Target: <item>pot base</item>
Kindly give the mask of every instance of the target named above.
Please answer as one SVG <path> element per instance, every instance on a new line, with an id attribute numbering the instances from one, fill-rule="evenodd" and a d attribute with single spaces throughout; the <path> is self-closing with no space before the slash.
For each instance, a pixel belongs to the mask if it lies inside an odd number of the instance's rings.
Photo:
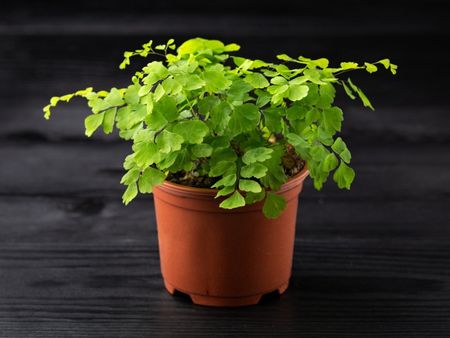
<path id="1" fill-rule="evenodd" d="M 237 297 L 220 297 L 204 295 L 190 293 L 179 289 L 175 287 L 164 279 L 164 284 L 167 291 L 172 295 L 178 292 L 188 295 L 194 304 L 198 305 L 218 307 L 234 307 L 254 305 L 258 304 L 261 300 L 264 295 L 273 293 L 274 292 L 278 292 L 280 295 L 286 291 L 290 282 L 288 281 L 279 287 L 274 290 L 249 296 Z"/>

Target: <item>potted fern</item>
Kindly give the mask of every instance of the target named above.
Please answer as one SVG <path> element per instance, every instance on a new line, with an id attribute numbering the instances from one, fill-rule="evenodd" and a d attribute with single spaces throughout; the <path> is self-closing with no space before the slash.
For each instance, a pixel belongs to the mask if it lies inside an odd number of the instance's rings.
<path id="1" fill-rule="evenodd" d="M 398 67 L 386 59 L 371 63 L 342 62 L 337 68 L 330 67 L 327 59 L 294 58 L 284 54 L 278 55 L 279 64 L 228 55 L 241 49 L 236 43 L 224 44 L 220 41 L 195 38 L 184 42 L 177 49 L 172 38 L 166 44 L 153 46 L 152 40 L 134 52 L 125 52 L 120 68 L 125 69 L 133 56 L 160 58 L 151 62 L 134 74 L 128 87 L 98 91 L 88 88 L 59 97 L 53 97 L 44 109 L 46 119 L 50 119 L 51 109 L 61 102 L 67 102 L 76 97 L 84 97 L 92 112 L 85 120 L 86 135 L 90 137 L 99 127 L 108 135 L 116 128 L 121 138 L 132 143 L 132 151 L 124 160 L 125 173 L 120 182 L 126 186 L 122 201 L 127 204 L 140 193 L 154 193 L 162 274 L 166 288 L 171 294 L 177 290 L 189 295 L 194 303 L 215 306 L 235 306 L 257 304 L 263 294 L 277 290 L 281 293 L 287 288 L 291 271 L 298 197 L 308 173 L 316 189 L 320 189 L 330 175 L 340 188 L 349 189 L 356 174 L 350 166 L 351 155 L 343 139 L 339 135 L 343 119 L 343 111 L 333 104 L 337 88 L 342 89 L 352 99 L 359 98 L 365 107 L 374 108 L 362 90 L 342 74 L 352 70 L 363 70 L 372 73 L 383 67 L 395 74 Z"/>

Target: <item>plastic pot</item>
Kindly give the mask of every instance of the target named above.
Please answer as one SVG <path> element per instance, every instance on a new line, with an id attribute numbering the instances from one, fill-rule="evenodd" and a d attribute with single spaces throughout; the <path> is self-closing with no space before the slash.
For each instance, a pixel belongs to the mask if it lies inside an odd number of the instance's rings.
<path id="1" fill-rule="evenodd" d="M 263 295 L 277 291 L 281 294 L 287 289 L 291 273 L 298 199 L 308 172 L 305 167 L 301 172 L 284 184 L 277 193 L 285 197 L 288 206 L 277 219 L 266 219 L 262 212 L 262 202 L 240 208 L 229 210 L 219 208 L 220 199 L 214 199 L 217 190 L 184 186 L 167 181 L 154 188 L 154 196 L 157 224 L 161 269 L 166 289 L 173 295 L 176 291 L 189 295 L 195 304 L 214 306 L 239 306 L 257 304 Z"/>

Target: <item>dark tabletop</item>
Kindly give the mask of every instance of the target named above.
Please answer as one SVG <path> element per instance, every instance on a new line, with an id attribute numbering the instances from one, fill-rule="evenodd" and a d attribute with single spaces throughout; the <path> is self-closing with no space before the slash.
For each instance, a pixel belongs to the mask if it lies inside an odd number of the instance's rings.
<path id="1" fill-rule="evenodd" d="M 1 6 L 0 19 L 0 337 L 152 337 L 209 336 L 357 337 L 380 336 L 431 337 L 450 336 L 450 153 L 449 55 L 445 51 L 449 41 L 448 14 L 442 9 L 445 1 L 371 1 L 362 6 L 360 1 L 298 2 L 295 6 L 283 1 L 252 4 L 234 0 L 219 6 L 208 0 L 196 5 L 182 1 L 44 1 L 30 3 L 20 0 Z M 180 41 L 193 36 L 213 37 L 241 44 L 244 55 L 269 59 L 278 52 L 315 57 L 327 56 L 336 61 L 391 59 L 400 66 L 397 77 L 381 74 L 353 76 L 379 109 L 373 112 L 361 108 L 355 101 L 339 100 L 345 111 L 344 136 L 353 152 L 353 163 L 358 175 L 351 191 L 340 191 L 331 184 L 318 193 L 308 180 L 300 199 L 293 275 L 289 289 L 282 297 L 270 297 L 258 306 L 235 309 L 218 309 L 195 306 L 182 297 L 175 298 L 164 292 L 160 272 L 152 196 L 141 196 L 126 208 L 121 203 L 121 163 L 131 146 L 117 138 L 98 135 L 88 140 L 84 138 L 83 120 L 88 111 L 81 100 L 56 111 L 50 123 L 42 119 L 41 108 L 50 97 L 92 85 L 97 89 L 126 85 L 130 73 L 117 70 L 123 50 L 133 49 L 150 38 L 163 42 L 170 36 Z"/>

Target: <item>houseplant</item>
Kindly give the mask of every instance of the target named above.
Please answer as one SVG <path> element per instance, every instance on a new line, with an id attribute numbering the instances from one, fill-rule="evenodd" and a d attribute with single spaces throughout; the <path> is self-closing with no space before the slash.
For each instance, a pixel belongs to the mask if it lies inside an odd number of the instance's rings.
<path id="1" fill-rule="evenodd" d="M 44 109 L 46 119 L 50 118 L 52 108 L 77 96 L 85 98 L 92 112 L 85 120 L 86 136 L 90 136 L 100 127 L 108 135 L 116 127 L 121 138 L 132 142 L 132 153 L 125 158 L 124 165 L 126 172 L 121 181 L 126 187 L 122 200 L 127 205 L 137 194 L 154 192 L 162 273 L 166 287 L 171 294 L 176 290 L 189 294 L 195 303 L 219 306 L 237 306 L 257 303 L 263 294 L 276 290 L 283 292 L 287 287 L 291 269 L 298 195 L 302 189 L 303 181 L 309 172 L 316 189 L 320 189 L 331 173 L 339 188 L 349 189 L 356 172 L 349 166 L 351 154 L 342 138 L 338 136 L 343 119 L 343 111 L 332 104 L 338 86 L 352 99 L 360 99 L 363 105 L 373 109 L 369 100 L 350 78 L 343 79 L 341 74 L 360 69 L 372 73 L 383 67 L 396 74 L 397 66 L 385 59 L 372 63 L 341 62 L 339 67 L 331 68 L 327 59 L 294 58 L 285 54 L 277 55 L 280 64 L 229 56 L 241 48 L 235 43 L 224 45 L 221 41 L 196 38 L 184 42 L 177 49 L 172 38 L 166 44 L 154 46 L 151 40 L 138 50 L 125 53 L 120 68 L 125 69 L 133 56 L 154 56 L 162 60 L 151 62 L 134 74 L 129 87 L 97 92 L 89 88 L 59 97 L 53 97 Z"/>

